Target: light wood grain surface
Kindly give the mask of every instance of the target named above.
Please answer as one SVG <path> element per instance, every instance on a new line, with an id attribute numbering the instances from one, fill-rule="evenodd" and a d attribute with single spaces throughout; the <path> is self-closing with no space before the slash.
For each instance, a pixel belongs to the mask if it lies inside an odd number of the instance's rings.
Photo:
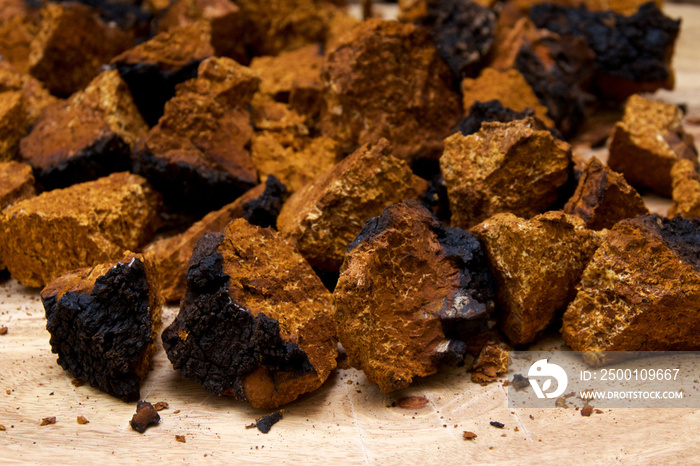
<path id="1" fill-rule="evenodd" d="M 7 429 L 0 432 L 0 464 L 23 462 L 60 464 L 69 463 L 163 463 L 297 462 L 407 464 L 502 463 L 506 464 L 643 463 L 699 462 L 700 454 L 698 439 L 700 416 L 693 409 L 613 409 L 585 418 L 576 409 L 508 409 L 506 388 L 499 383 L 482 386 L 471 383 L 465 368 L 453 368 L 397 393 L 386 395 L 368 383 L 362 373 L 351 369 L 338 370 L 321 389 L 285 407 L 284 418 L 266 435 L 244 426 L 270 411 L 255 410 L 240 402 L 208 395 L 199 385 L 184 380 L 174 371 L 161 348 L 154 361 L 155 366 L 142 388 L 142 397 L 152 402 L 168 401 L 170 408 L 160 412 L 162 422 L 142 435 L 131 430 L 128 424 L 136 405 L 124 403 L 87 386 L 75 388 L 50 351 L 43 309 L 36 290 L 24 288 L 10 279 L 0 285 L 0 325 L 8 326 L 9 332 L 0 338 L 0 424 Z M 668 15 L 684 18 L 675 61 L 678 89 L 657 94 L 664 100 L 688 104 L 690 122 L 700 120 L 700 6 L 667 5 Z M 414 411 L 390 407 L 391 402 L 409 395 L 422 395 L 430 399 L 427 407 Z M 653 209 L 665 213 L 668 201 L 649 197 Z M 57 424 L 40 427 L 42 417 L 56 416 Z M 473 431 L 478 437 L 471 441 L 462 440 L 462 431 Z M 166 325 L 175 317 L 176 308 L 165 310 Z M 86 416 L 90 424 L 77 425 L 76 416 Z M 502 430 L 488 425 L 491 420 L 506 424 Z M 184 435 L 187 443 L 176 442 L 175 435 Z M 696 123 L 688 127 L 697 135 L 700 131 Z"/>

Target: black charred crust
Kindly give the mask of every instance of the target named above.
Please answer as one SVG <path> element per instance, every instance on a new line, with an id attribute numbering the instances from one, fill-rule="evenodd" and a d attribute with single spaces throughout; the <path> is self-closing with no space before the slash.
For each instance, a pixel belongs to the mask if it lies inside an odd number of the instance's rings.
<path id="1" fill-rule="evenodd" d="M 283 204 L 289 196 L 286 186 L 273 175 L 268 175 L 265 185 L 265 189 L 262 195 L 245 203 L 242 208 L 244 212 L 243 217 L 250 223 L 262 227 L 271 227 L 276 228 L 276 221 Z"/>
<path id="2" fill-rule="evenodd" d="M 117 63 L 113 65 L 128 86 L 133 98 L 134 102 L 147 124 L 151 127 L 155 126 L 164 112 L 165 103 L 175 96 L 175 85 L 196 77 L 200 60 L 194 60 L 177 70 L 162 70 L 157 63 L 138 63 L 134 64 L 122 63 Z"/>
<path id="3" fill-rule="evenodd" d="M 427 15 L 422 22 L 431 32 L 434 42 L 439 54 L 448 65 L 456 79 L 476 76 L 482 64 L 483 58 L 488 54 L 494 41 L 497 17 L 493 11 L 470 0 L 429 0 Z"/>
<path id="4" fill-rule="evenodd" d="M 155 189 L 162 194 L 164 203 L 170 211 L 204 215 L 210 211 L 216 210 L 233 201 L 245 192 L 257 185 L 257 180 L 236 178 L 230 173 L 222 169 L 204 168 L 181 162 L 173 163 L 152 153 L 145 144 L 138 144 L 132 154 L 132 172 L 144 176 Z"/>
<path id="5" fill-rule="evenodd" d="M 257 419 L 255 425 L 259 431 L 265 434 L 269 433 L 273 425 L 280 421 L 283 417 L 283 412 L 279 411 Z"/>
<path id="6" fill-rule="evenodd" d="M 447 338 L 464 340 L 466 337 L 475 335 L 485 330 L 488 318 L 495 308 L 495 301 L 496 281 L 489 267 L 485 253 L 481 244 L 476 235 L 471 232 L 455 227 L 445 229 L 441 225 L 435 232 L 448 260 L 452 261 L 457 269 L 461 271 L 460 280 L 460 290 L 456 296 L 446 302 L 444 308 L 439 311 L 444 334 Z"/>
<path id="7" fill-rule="evenodd" d="M 243 383 L 246 375 L 259 368 L 267 368 L 273 373 L 277 371 L 293 372 L 302 375 L 314 370 L 305 353 L 295 344 L 286 342 L 280 337 L 279 323 L 263 314 L 254 317 L 250 311 L 232 300 L 228 291 L 229 277 L 223 273 L 223 258 L 218 249 L 224 238 L 224 233 L 206 233 L 196 244 L 189 266 L 187 277 L 187 289 L 178 315 L 174 321 L 162 334 L 163 346 L 174 367 L 182 372 L 183 377 L 200 383 L 211 393 L 217 395 L 231 395 L 240 400 L 247 400 Z"/>
<path id="8" fill-rule="evenodd" d="M 630 224 L 649 231 L 656 236 L 660 237 L 663 241 L 681 260 L 689 265 L 698 273 L 700 273 L 700 218 L 685 218 L 678 216 L 671 219 L 652 214 L 637 217 L 634 219 L 625 220 L 622 222 Z"/>
<path id="9" fill-rule="evenodd" d="M 88 382 L 93 386 L 125 401 L 139 400 L 140 377 L 135 373 L 142 357 L 153 342 L 151 335 L 152 325 L 149 313 L 149 287 L 144 263 L 136 258 L 130 263 L 119 263 L 97 279 L 90 294 L 67 292 L 57 301 L 55 296 L 42 296 L 52 351 L 58 354 L 58 363 L 76 378 Z"/>
<path id="10" fill-rule="evenodd" d="M 545 28 L 562 35 L 571 35 L 583 37 L 595 54 L 597 71 L 639 82 L 648 82 L 665 81 L 669 76 L 670 71 L 665 64 L 665 59 L 669 50 L 673 45 L 680 30 L 680 21 L 667 18 L 652 1 L 640 7 L 634 15 L 626 16 L 609 11 L 590 12 L 583 8 L 572 8 L 548 3 L 535 5 L 530 11 L 530 17 L 538 28 Z"/>
<path id="11" fill-rule="evenodd" d="M 587 86 L 591 76 L 592 57 L 581 53 L 582 49 L 590 53 L 580 38 L 553 35 L 549 37 L 544 37 L 540 41 L 546 45 L 554 62 L 552 66 L 545 66 L 530 45 L 524 45 L 517 53 L 515 66 L 523 75 L 542 104 L 547 107 L 549 116 L 553 119 L 558 129 L 565 135 L 572 135 L 585 119 L 585 95 L 582 89 Z"/>
<path id="12" fill-rule="evenodd" d="M 508 107 L 504 107 L 502 103 L 498 100 L 491 100 L 485 102 L 477 101 L 473 103 L 469 110 L 467 115 L 459 123 L 458 129 L 464 137 L 479 131 L 483 122 L 502 122 L 504 123 L 523 119 L 527 117 L 535 117 L 535 113 L 533 109 L 527 108 L 520 113 Z"/>
<path id="13" fill-rule="evenodd" d="M 47 190 L 62 188 L 78 183 L 94 180 L 116 172 L 129 171 L 131 164 L 131 147 L 122 137 L 110 131 L 101 136 L 88 146 L 81 149 L 68 157 L 62 157 L 48 166 L 33 167 L 33 173 L 40 189 Z"/>

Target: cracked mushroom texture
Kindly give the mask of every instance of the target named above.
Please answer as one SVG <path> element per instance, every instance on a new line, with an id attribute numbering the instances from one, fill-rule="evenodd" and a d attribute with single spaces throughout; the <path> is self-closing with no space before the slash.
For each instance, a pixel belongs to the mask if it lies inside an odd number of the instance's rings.
<path id="1" fill-rule="evenodd" d="M 116 70 L 109 70 L 101 73 L 93 79 L 85 89 L 77 92 L 68 99 L 47 107 L 32 127 L 31 132 L 20 142 L 20 154 L 23 160 L 32 165 L 39 184 L 45 189 L 54 189 L 96 179 L 114 172 L 125 171 L 131 167 L 131 151 L 137 140 L 146 135 L 148 128 L 134 103 L 129 89 Z"/>
<path id="2" fill-rule="evenodd" d="M 325 105 L 321 120 L 322 133 L 337 140 L 343 152 L 348 153 L 359 145 L 378 142 L 382 137 L 392 141 L 395 157 L 409 161 L 417 156 L 437 158 L 442 150 L 443 140 L 457 124 L 461 116 L 458 93 L 453 91 L 451 72 L 436 50 L 429 32 L 422 27 L 377 19 L 370 19 L 355 27 L 340 39 L 340 43 L 327 55 L 322 75 L 325 86 Z"/>
<path id="3" fill-rule="evenodd" d="M 440 165 L 447 189 L 453 225 L 468 228 L 498 213 L 505 212 L 528 218 L 543 212 L 556 201 L 559 190 L 567 181 L 571 163 L 571 152 L 569 144 L 554 137 L 534 118 L 529 118 L 505 123 L 495 122 L 484 122 L 477 133 L 465 136 L 457 132 L 445 140 L 445 150 L 440 160 Z"/>
<path id="4" fill-rule="evenodd" d="M 299 396 L 319 388 L 336 366 L 337 346 L 330 294 L 305 260 L 274 230 L 250 225 L 245 219 L 236 219 L 222 233 L 206 233 L 196 245 L 188 270 L 186 292 L 177 318 L 163 333 L 163 344 L 169 359 L 185 378 L 199 382 L 212 394 L 229 396 L 246 401 L 255 408 L 274 408 L 293 401 Z"/>
<path id="5" fill-rule="evenodd" d="M 584 271 L 575 299 L 569 305 L 563 317 L 562 335 L 565 341 L 573 350 L 586 352 L 583 357 L 590 365 L 601 365 L 611 361 L 596 353 L 600 351 L 687 351 L 700 349 L 700 262 L 697 251 L 700 247 L 700 219 L 664 218 L 653 214 L 619 222 L 612 228 Z"/>
<path id="6" fill-rule="evenodd" d="M 584 222 L 578 217 L 554 210 L 527 220 L 506 212 L 495 215 L 470 230 L 478 236 L 484 248 L 489 265 L 497 281 L 496 293 L 500 328 L 514 346 L 532 343 L 563 311 L 576 294 L 575 289 L 587 264 L 600 244 L 600 240 L 593 230 L 587 229 Z"/>
<path id="7" fill-rule="evenodd" d="M 337 271 L 342 264 L 346 248 L 360 231 L 366 220 L 381 213 L 384 208 L 394 203 L 409 199 L 418 199 L 428 188 L 427 182 L 413 174 L 405 162 L 394 157 L 392 147 L 387 140 L 383 139 L 373 146 L 364 145 L 311 183 L 293 194 L 283 207 L 277 222 L 278 230 L 290 240 L 311 265 L 325 271 Z"/>
<path id="8" fill-rule="evenodd" d="M 467 350 L 467 342 L 484 329 L 487 318 L 494 308 L 494 282 L 479 241 L 472 233 L 456 228 L 445 229 L 429 210 L 416 201 L 410 200 L 387 207 L 381 215 L 368 220 L 355 240 L 349 245 L 333 298 L 339 338 L 352 366 L 362 370 L 370 382 L 377 384 L 384 393 L 408 387 L 415 379 L 436 373 L 442 365 L 462 361 Z"/>
<path id="9" fill-rule="evenodd" d="M 671 172 L 673 183 L 673 204 L 669 210 L 668 217 L 673 217 L 677 215 L 688 218 L 695 217 L 700 217 L 700 174 L 698 164 L 691 160 L 679 160 L 674 165 Z"/>
<path id="10" fill-rule="evenodd" d="M 42 287 L 67 271 L 93 265 L 120 257 L 124 250 L 138 250 L 149 240 L 156 226 L 160 197 L 141 176 L 121 172 L 89 182 L 74 185 L 68 188 L 45 192 L 38 196 L 24 200 L 3 211 L 0 226 L 0 245 L 5 262 L 13 278 L 25 286 Z"/>
<path id="11" fill-rule="evenodd" d="M 600 162 L 596 157 L 592 157 L 586 164 L 580 177 L 576 190 L 563 209 L 566 213 L 576 215 L 584 220 L 588 228 L 599 230 L 606 228 L 612 228 L 618 221 L 650 213 L 641 197 L 634 188 L 630 186 L 622 175 L 613 171 L 608 167 Z"/>
<path id="12" fill-rule="evenodd" d="M 622 120 L 616 124 L 611 135 L 608 164 L 611 169 L 622 174 L 631 185 L 649 189 L 668 198 L 672 196 L 672 182 L 671 171 L 676 161 L 684 159 L 690 160 L 698 167 L 698 154 L 693 138 L 685 132 L 682 125 L 683 113 L 678 106 L 648 99 L 638 95 L 633 95 L 627 101 Z"/>

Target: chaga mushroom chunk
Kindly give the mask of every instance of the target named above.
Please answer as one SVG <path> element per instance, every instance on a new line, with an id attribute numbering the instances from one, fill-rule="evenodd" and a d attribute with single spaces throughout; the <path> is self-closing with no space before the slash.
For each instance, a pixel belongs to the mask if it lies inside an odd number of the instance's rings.
<path id="1" fill-rule="evenodd" d="M 596 230 L 613 227 L 617 222 L 625 219 L 648 214 L 649 212 L 637 191 L 629 185 L 621 174 L 615 172 L 601 162 L 594 156 L 586 165 L 573 195 L 566 204 L 563 209 L 566 213 L 578 216 L 586 222 L 587 227 Z"/>
<path id="2" fill-rule="evenodd" d="M 478 71 L 484 58 L 489 52 L 494 41 L 496 25 L 496 15 L 494 11 L 470 0 L 428 0 L 427 5 L 427 15 L 419 22 L 430 30 L 436 47 L 440 55 L 450 68 L 456 78 L 475 75 Z"/>
<path id="3" fill-rule="evenodd" d="M 673 167 L 671 172 L 673 183 L 673 204 L 669 210 L 668 217 L 679 215 L 686 218 L 696 217 L 700 217 L 700 171 L 696 161 L 683 159 L 676 162 Z"/>
<path id="4" fill-rule="evenodd" d="M 364 145 L 311 183 L 293 194 L 283 207 L 277 222 L 278 230 L 294 244 L 311 265 L 326 272 L 335 272 L 341 268 L 346 247 L 358 234 L 366 220 L 381 213 L 384 208 L 394 203 L 409 199 L 417 199 L 428 189 L 428 183 L 412 173 L 407 164 L 393 155 L 392 147 L 387 140 L 383 139 L 373 146 Z"/>
<path id="5" fill-rule="evenodd" d="M 565 341 L 573 350 L 586 352 L 584 359 L 595 366 L 609 362 L 596 351 L 700 351 L 700 243 L 700 219 L 664 218 L 653 214 L 619 222 L 611 229 L 602 245 L 596 252 L 584 272 L 576 296 L 564 314 L 562 332 Z"/>
<path id="6" fill-rule="evenodd" d="M 30 43 L 29 64 L 29 71 L 31 75 L 42 81 L 51 93 L 58 96 L 66 97 L 83 88 L 99 73 L 101 66 L 109 62 L 113 57 L 129 47 L 131 38 L 115 24 L 102 21 L 93 9 L 85 5 L 71 2 L 60 4 L 46 2 L 40 13 L 41 19 L 38 30 Z"/>
<path id="7" fill-rule="evenodd" d="M 217 56 L 223 56 L 231 58 L 242 64 L 247 64 L 249 60 L 244 41 L 247 32 L 241 28 L 240 11 L 236 4 L 228 0 L 173 0 L 157 21 L 157 29 L 159 33 L 168 31 L 177 27 L 192 24 L 200 20 L 206 20 L 211 26 L 211 43 Z"/>
<path id="8" fill-rule="evenodd" d="M 445 150 L 440 160 L 441 169 L 447 188 L 453 225 L 468 228 L 497 213 L 508 212 L 528 218 L 544 211 L 557 199 L 557 190 L 567 182 L 571 160 L 570 148 L 567 143 L 554 137 L 535 118 L 530 117 L 506 123 L 495 122 L 482 124 L 479 132 L 466 136 L 456 133 L 445 140 Z"/>
<path id="9" fill-rule="evenodd" d="M 672 89 L 674 84 L 674 77 L 670 64 L 676 39 L 679 33 L 680 21 L 671 19 L 665 16 L 654 3 L 648 2 L 640 7 L 636 13 L 630 16 L 625 16 L 611 11 L 591 12 L 583 8 L 574 8 L 548 3 L 539 4 L 532 7 L 530 17 L 537 27 L 551 30 L 561 35 L 571 35 L 583 37 L 595 54 L 596 69 L 594 79 L 599 93 L 606 97 L 622 100 L 635 93 L 642 92 L 651 92 L 659 88 Z"/>
<path id="10" fill-rule="evenodd" d="M 627 101 L 622 120 L 616 124 L 611 135 L 608 164 L 610 168 L 622 174 L 631 185 L 650 189 L 664 196 L 671 197 L 673 186 L 671 171 L 676 162 L 683 159 L 690 160 L 697 168 L 698 164 L 698 153 L 692 136 L 685 132 L 682 124 L 683 113 L 679 107 L 675 105 L 653 100 L 634 94 Z"/>
<path id="11" fill-rule="evenodd" d="M 158 123 L 136 147 L 133 154 L 134 171 L 145 176 L 164 197 L 164 202 L 171 210 L 195 214 L 203 214 L 231 202 L 258 183 L 258 179 L 248 148 L 253 133 L 249 105 L 261 79 L 254 72 L 228 58 L 209 58 L 200 63 L 197 77 L 178 86 L 175 97 L 167 102 L 164 113 Z"/>
<path id="12" fill-rule="evenodd" d="M 322 74 L 325 87 L 325 103 L 321 118 L 321 127 L 324 135 L 338 140 L 342 153 L 349 153 L 359 145 L 376 143 L 382 138 L 387 138 L 393 144 L 396 157 L 407 161 L 420 156 L 437 159 L 442 148 L 443 140 L 460 119 L 459 96 L 453 89 L 451 72 L 438 53 L 427 30 L 418 26 L 373 18 L 355 27 L 342 37 L 337 45 L 326 57 Z"/>
<path id="13" fill-rule="evenodd" d="M 45 310 L 52 351 L 58 354 L 58 363 L 75 378 L 89 382 L 93 386 L 125 401 L 134 401 L 140 398 L 140 386 L 151 366 L 151 357 L 155 353 L 156 339 L 161 323 L 161 302 L 158 285 L 149 265 L 140 254 L 128 254 L 120 260 L 70 272 L 53 281 L 42 290 L 41 297 Z"/>
<path id="14" fill-rule="evenodd" d="M 147 41 L 125 51 L 112 59 L 111 63 L 118 71 L 129 87 L 136 105 L 149 126 L 154 126 L 163 114 L 165 103 L 175 95 L 175 85 L 197 76 L 197 69 L 201 61 L 213 55 L 214 50 L 211 44 L 211 26 L 205 22 L 199 22 L 192 24 L 184 25 L 159 34 Z"/>
<path id="15" fill-rule="evenodd" d="M 212 394 L 229 396 L 246 401 L 256 408 L 274 408 L 294 400 L 300 395 L 314 390 L 321 386 L 336 364 L 337 342 L 331 308 L 331 296 L 305 260 L 273 230 L 253 226 L 243 219 L 236 219 L 221 233 L 207 233 L 197 242 L 189 265 L 186 290 L 177 319 L 162 333 L 163 344 L 169 359 L 185 378 L 198 382 Z"/>
<path id="16" fill-rule="evenodd" d="M 494 280 L 479 242 L 473 234 L 457 228 L 445 229 L 428 210 L 415 200 L 389 206 L 380 216 L 368 220 L 355 240 L 349 245 L 333 298 L 339 337 L 352 366 L 363 370 L 369 380 L 385 392 L 406 388 L 415 378 L 435 374 L 441 365 L 461 361 L 467 349 L 465 343 L 483 329 L 488 316 L 494 308 Z"/>
<path id="17" fill-rule="evenodd" d="M 131 151 L 138 138 L 145 135 L 148 128 L 133 101 L 128 88 L 116 70 L 103 71 L 83 90 L 75 93 L 68 100 L 49 106 L 34 124 L 32 130 L 20 143 L 20 154 L 23 160 L 32 165 L 39 184 L 45 189 L 56 189 L 91 180 L 116 172 L 129 170 L 131 163 Z"/>
<path id="18" fill-rule="evenodd" d="M 41 287 L 68 271 L 112 260 L 121 256 L 124 250 L 138 250 L 149 240 L 155 228 L 160 197 L 141 176 L 121 172 L 89 182 L 77 184 L 67 188 L 45 192 L 38 196 L 23 200 L 4 210 L 0 219 L 0 248 L 6 264 L 13 278 L 26 286 Z"/>
<path id="19" fill-rule="evenodd" d="M 555 124 L 548 116 L 548 109 L 540 103 L 532 88 L 521 73 L 515 69 L 510 69 L 502 71 L 492 68 L 485 68 L 478 77 L 474 79 L 468 78 L 463 80 L 461 86 L 463 97 L 463 105 L 465 113 L 470 113 L 475 102 L 486 102 L 498 99 L 502 106 L 518 112 L 526 112 L 531 108 L 536 117 L 549 127 Z M 491 121 L 512 121 L 508 120 L 495 119 Z"/>
<path id="20" fill-rule="evenodd" d="M 578 283 L 584 270 L 600 243 L 596 233 L 586 228 L 581 218 L 559 212 L 551 211 L 526 220 L 509 213 L 497 214 L 471 229 L 479 238 L 484 248 L 489 265 L 497 281 L 497 304 L 499 311 L 499 326 L 512 344 L 519 345 L 533 342 L 562 312 L 575 295 L 575 287 Z"/>
<path id="21" fill-rule="evenodd" d="M 4 209 L 22 200 L 34 197 L 35 193 L 34 179 L 30 165 L 14 162 L 0 162 L 0 209 Z M 5 265 L 0 248 L 0 270 L 5 269 Z"/>
<path id="22" fill-rule="evenodd" d="M 259 185 L 244 194 L 233 202 L 216 211 L 211 212 L 180 234 L 151 243 L 145 250 L 145 254 L 152 259 L 162 283 L 162 295 L 167 302 L 180 301 L 185 292 L 187 271 L 188 264 L 196 243 L 204 233 L 221 231 L 232 221 L 238 218 L 244 218 L 252 224 L 264 227 L 274 226 L 278 214 L 286 197 L 286 188 L 273 176 L 269 176 L 265 184 Z"/>

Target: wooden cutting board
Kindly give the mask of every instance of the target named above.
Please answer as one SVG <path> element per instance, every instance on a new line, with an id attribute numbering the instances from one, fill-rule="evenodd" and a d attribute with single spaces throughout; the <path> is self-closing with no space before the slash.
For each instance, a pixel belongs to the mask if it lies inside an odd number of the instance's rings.
<path id="1" fill-rule="evenodd" d="M 154 360 L 155 367 L 142 387 L 142 397 L 152 402 L 165 401 L 170 407 L 160 412 L 162 422 L 142 435 L 131 430 L 128 424 L 136 405 L 124 403 L 87 386 L 75 387 L 71 383 L 72 378 L 56 364 L 56 356 L 50 352 L 43 310 L 37 291 L 23 287 L 9 279 L 0 285 L 0 324 L 9 327 L 9 333 L 0 337 L 0 424 L 7 429 L 0 432 L 0 463 L 111 463 L 270 462 L 379 463 L 383 464 L 504 463 L 514 464 L 623 463 L 643 463 L 697 462 L 700 455 L 697 433 L 700 429 L 700 415 L 694 409 L 615 409 L 583 418 L 576 409 L 508 409 L 505 387 L 499 382 L 484 386 L 473 384 L 464 368 L 453 368 L 397 393 L 386 395 L 368 383 L 362 373 L 351 369 L 338 370 L 321 389 L 284 408 L 284 417 L 267 435 L 244 426 L 271 411 L 255 410 L 242 403 L 209 395 L 198 385 L 184 380 L 173 370 L 161 348 Z M 700 6 L 670 4 L 666 7 L 667 15 L 684 18 L 676 53 L 677 90 L 656 94 L 665 101 L 688 104 L 688 128 L 696 135 L 700 133 Z M 429 401 L 424 408 L 409 410 L 391 407 L 391 402 L 412 395 L 425 396 Z M 658 198 L 647 198 L 652 209 L 664 214 L 669 201 Z M 42 417 L 56 416 L 57 424 L 40 427 Z M 168 307 L 164 314 L 166 325 L 174 318 L 177 309 Z M 464 430 L 476 433 L 477 439 L 466 441 L 461 437 Z M 504 423 L 503 430 L 489 425 L 490 420 Z M 85 416 L 90 424 L 78 425 L 77 416 Z M 186 443 L 176 442 L 175 435 L 185 435 Z"/>

